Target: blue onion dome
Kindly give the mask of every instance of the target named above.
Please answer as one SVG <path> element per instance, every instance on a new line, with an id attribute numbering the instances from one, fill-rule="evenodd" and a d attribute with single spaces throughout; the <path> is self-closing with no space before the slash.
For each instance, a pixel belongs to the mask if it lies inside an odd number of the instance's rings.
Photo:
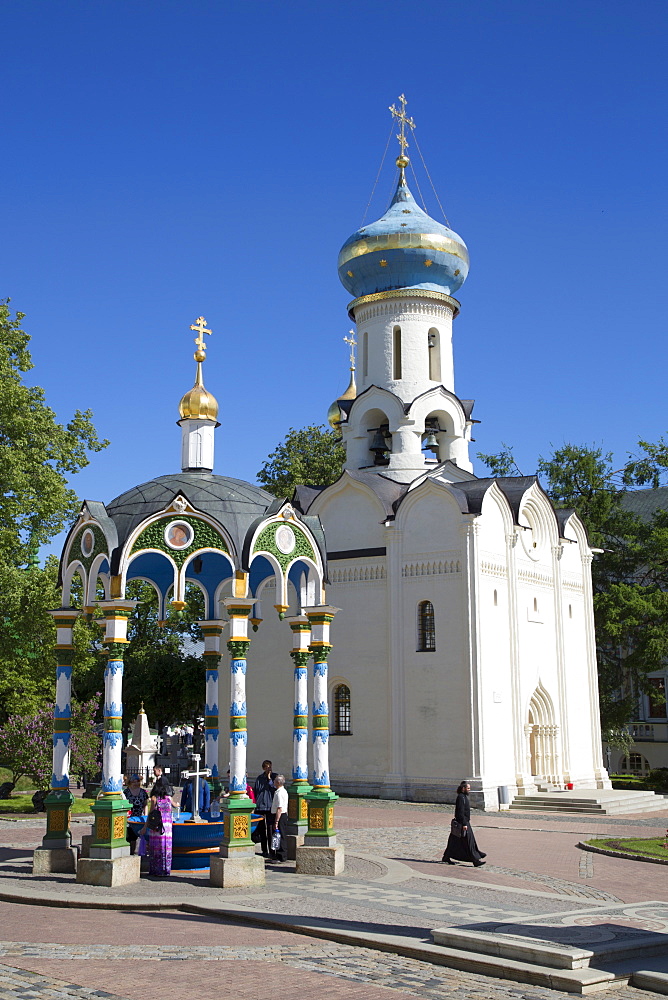
<path id="1" fill-rule="evenodd" d="M 437 222 L 418 206 L 406 183 L 404 170 L 402 167 L 397 188 L 388 211 L 377 221 L 359 229 L 344 244 L 339 254 L 338 267 L 339 278 L 346 289 L 356 298 L 375 293 L 407 288 L 424 289 L 454 295 L 465 281 L 469 268 L 469 258 L 467 248 L 460 236 L 443 224 Z"/>

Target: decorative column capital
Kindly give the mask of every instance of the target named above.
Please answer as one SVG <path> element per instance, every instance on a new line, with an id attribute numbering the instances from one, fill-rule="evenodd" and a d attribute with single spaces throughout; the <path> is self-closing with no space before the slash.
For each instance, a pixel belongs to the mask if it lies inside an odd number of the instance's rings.
<path id="1" fill-rule="evenodd" d="M 117 660 L 122 661 L 124 658 L 124 653 L 127 646 L 129 644 L 127 640 L 122 641 L 104 640 L 106 648 L 100 652 L 102 656 L 107 656 L 109 660 Z"/>
<path id="2" fill-rule="evenodd" d="M 307 666 L 311 655 L 310 650 L 297 649 L 293 649 L 290 654 L 294 662 L 296 668 L 303 668 Z"/>
<path id="3" fill-rule="evenodd" d="M 245 659 L 250 643 L 250 639 L 232 639 L 227 642 L 227 648 L 231 656 L 236 659 Z"/>
<path id="4" fill-rule="evenodd" d="M 329 643 L 317 643 L 313 642 L 309 647 L 310 652 L 313 656 L 315 662 L 326 662 L 333 645 Z"/>

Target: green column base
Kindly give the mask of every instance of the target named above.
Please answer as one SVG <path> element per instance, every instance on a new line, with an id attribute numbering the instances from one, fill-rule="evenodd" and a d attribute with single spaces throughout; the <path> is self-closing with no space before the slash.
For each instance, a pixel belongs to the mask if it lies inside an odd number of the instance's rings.
<path id="1" fill-rule="evenodd" d="M 312 786 L 304 779 L 294 779 L 288 788 L 288 823 L 287 830 L 289 835 L 298 836 L 304 836 L 308 829 L 308 804 L 307 797 L 312 791 Z"/>
<path id="2" fill-rule="evenodd" d="M 47 828 L 42 843 L 43 847 L 49 849 L 66 849 L 71 847 L 71 809 L 75 798 L 68 789 L 51 789 L 44 801 L 47 814 Z"/>
<path id="3" fill-rule="evenodd" d="M 106 795 L 92 804 L 92 810 L 95 816 L 94 833 L 90 848 L 90 858 L 112 859 L 129 854 L 130 850 L 126 837 L 127 813 L 130 808 L 130 804 L 120 792 L 112 795 Z"/>
<path id="4" fill-rule="evenodd" d="M 254 810 L 254 803 L 246 794 L 239 796 L 231 796 L 223 801 L 222 808 L 222 814 L 224 825 L 224 832 L 219 854 L 223 857 L 254 855 L 255 845 L 250 838 L 251 830 L 251 815 Z"/>
<path id="5" fill-rule="evenodd" d="M 314 789 L 307 795 L 308 811 L 308 827 L 305 839 L 305 845 L 319 845 L 333 846 L 336 842 L 336 835 L 334 827 L 334 805 L 338 798 L 331 789 Z"/>

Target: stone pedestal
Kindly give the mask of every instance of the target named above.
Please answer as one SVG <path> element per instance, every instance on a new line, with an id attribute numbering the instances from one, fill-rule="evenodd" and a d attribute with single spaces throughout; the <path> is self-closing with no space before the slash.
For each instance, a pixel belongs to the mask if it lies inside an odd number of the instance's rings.
<path id="1" fill-rule="evenodd" d="M 253 886 L 263 886 L 265 882 L 265 867 L 263 858 L 255 855 L 247 856 L 242 856 L 227 857 L 215 856 L 211 858 L 210 879 L 210 885 L 220 888 L 241 888 Z"/>
<path id="2" fill-rule="evenodd" d="M 110 887 L 120 886 L 138 882 L 140 878 L 140 863 L 142 859 L 138 856 L 126 855 L 114 858 L 81 858 L 78 863 L 76 880 L 78 883 Z"/>
<path id="3" fill-rule="evenodd" d="M 333 846 L 319 846 L 310 846 L 306 845 L 298 847 L 296 851 L 296 872 L 299 874 L 325 876 L 336 876 L 343 873 L 345 865 L 344 850 L 343 845 Z"/>
<path id="4" fill-rule="evenodd" d="M 92 844 L 94 840 L 94 834 L 90 833 L 82 836 L 80 858 L 90 858 L 90 849 Z"/>
<path id="5" fill-rule="evenodd" d="M 305 837 L 304 833 L 298 834 L 292 834 L 288 833 L 286 838 L 287 842 L 287 858 L 292 861 L 296 860 L 297 855 L 297 851 L 304 843 Z"/>
<path id="6" fill-rule="evenodd" d="M 62 848 L 46 848 L 42 847 L 36 849 L 33 854 L 32 875 L 57 873 L 72 874 L 77 871 L 77 849 L 72 847 Z"/>

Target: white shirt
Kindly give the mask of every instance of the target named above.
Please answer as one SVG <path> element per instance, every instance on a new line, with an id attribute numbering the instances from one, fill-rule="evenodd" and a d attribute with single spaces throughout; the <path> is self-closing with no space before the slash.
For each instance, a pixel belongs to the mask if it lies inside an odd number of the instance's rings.
<path id="1" fill-rule="evenodd" d="M 287 813 L 288 805 L 288 794 L 284 786 L 280 786 L 275 790 L 272 802 L 271 812 L 276 814 L 279 808 L 285 813 Z"/>

